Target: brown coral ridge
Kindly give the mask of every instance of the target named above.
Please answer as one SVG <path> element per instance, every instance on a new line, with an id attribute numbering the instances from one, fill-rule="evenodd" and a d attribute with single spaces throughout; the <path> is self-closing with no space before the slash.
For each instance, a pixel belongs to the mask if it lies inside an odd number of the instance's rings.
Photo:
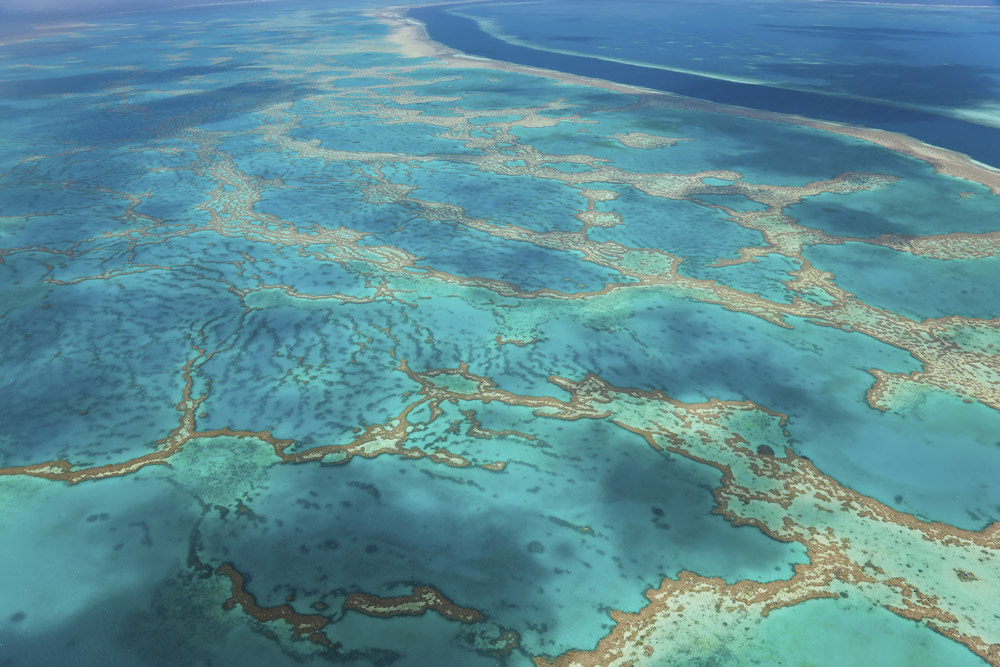
<path id="1" fill-rule="evenodd" d="M 423 615 L 427 610 L 434 611 L 446 618 L 464 623 L 473 623 L 483 620 L 483 614 L 474 609 L 457 606 L 437 590 L 428 586 L 414 586 L 410 595 L 391 597 L 380 597 L 375 595 L 362 593 L 352 593 L 347 596 L 344 603 L 344 610 L 353 610 L 371 616 L 384 617 Z"/>
<path id="2" fill-rule="evenodd" d="M 182 370 L 185 381 L 182 397 L 175 408 L 182 413 L 178 424 L 167 437 L 156 442 L 156 449 L 149 453 L 123 462 L 73 470 L 74 466 L 69 461 L 61 460 L 25 466 L 14 466 L 0 469 L 0 475 L 25 475 L 74 484 L 86 481 L 129 474 L 149 465 L 167 464 L 167 459 L 178 452 L 192 439 L 202 437 L 213 437 L 225 435 L 240 437 L 253 437 L 279 445 L 285 442 L 274 439 L 269 432 L 236 431 L 228 428 L 204 432 L 195 431 L 195 415 L 208 394 L 195 398 L 192 394 L 194 364 L 200 358 L 211 358 L 197 347 L 198 355 L 186 363 Z"/>
<path id="3" fill-rule="evenodd" d="M 787 326 L 786 317 L 800 317 L 814 324 L 855 331 L 911 353 L 924 364 L 924 372 L 888 376 L 888 383 L 875 371 L 876 385 L 868 395 L 873 408 L 888 410 L 895 392 L 884 387 L 930 386 L 995 408 L 1000 407 L 1000 360 L 956 348 L 951 340 L 927 337 L 929 321 L 918 322 L 862 303 L 836 285 L 832 275 L 814 270 L 801 254 L 803 246 L 821 244 L 866 243 L 939 259 L 986 257 L 1000 253 L 1000 236 L 994 232 L 979 234 L 958 233 L 918 237 L 884 235 L 874 239 L 833 236 L 799 224 L 784 213 L 785 207 L 817 192 L 848 192 L 887 186 L 897 178 L 889 175 L 849 173 L 796 188 L 746 183 L 738 173 L 717 171 L 694 174 L 633 174 L 585 155 L 562 156 L 558 159 L 591 166 L 588 171 L 569 174 L 547 166 L 554 158 L 522 144 L 508 131 L 516 124 L 537 122 L 537 109 L 509 110 L 526 116 L 522 120 L 492 123 L 496 133 L 490 140 L 473 138 L 464 127 L 467 118 L 417 118 L 418 110 L 386 112 L 385 122 L 428 122 L 448 127 L 448 137 L 485 150 L 483 155 L 435 157 L 441 160 L 474 164 L 479 170 L 557 180 L 578 188 L 594 182 L 626 183 L 652 196 L 686 201 L 725 211 L 732 222 L 763 233 L 766 246 L 741 248 L 738 258 L 719 260 L 717 267 L 755 261 L 761 256 L 777 253 L 794 259 L 803 266 L 785 286 L 799 295 L 789 304 L 777 303 L 709 281 L 687 278 L 676 273 L 679 259 L 656 249 L 628 249 L 610 242 L 596 243 L 586 238 L 588 215 L 596 213 L 590 200 L 579 232 L 540 233 L 516 226 L 499 226 L 470 218 L 458 207 L 418 199 L 401 190 L 397 200 L 418 207 L 428 219 L 448 219 L 498 237 L 583 253 L 581 259 L 617 270 L 626 279 L 594 292 L 565 293 L 549 289 L 527 292 L 503 281 L 458 277 L 419 266 L 422 277 L 491 290 L 502 296 L 567 299 L 600 297 L 616 289 L 669 286 L 689 298 L 760 317 L 779 326 Z M 901 135 L 821 123 L 823 129 L 869 140 L 931 162 L 942 172 L 982 181 L 1000 194 L 1000 171 L 979 165 L 967 173 L 967 157 L 918 143 Z M 698 194 L 740 194 L 767 206 L 765 211 L 739 211 L 697 200 Z M 518 145 L 518 159 L 525 165 L 511 168 L 508 156 L 494 152 L 497 140 Z M 643 97 L 638 106 L 687 105 L 698 101 L 677 101 L 659 95 Z M 706 185 L 707 175 L 734 181 L 728 185 Z M 506 68 L 504 63 L 477 61 L 465 65 Z M 548 122 L 589 122 L 574 114 Z M 408 39 L 428 40 L 413 24 Z M 392 24 L 400 18 L 391 12 L 378 16 Z M 813 121 L 785 117 L 784 121 L 816 126 Z M 561 108 L 558 101 L 549 104 L 549 111 Z M 586 85 L 614 85 L 594 80 Z M 608 218 L 606 224 L 621 222 Z"/>
<path id="4" fill-rule="evenodd" d="M 787 581 L 764 583 L 741 581 L 731 585 L 717 577 L 705 577 L 683 570 L 676 579 L 664 579 L 660 587 L 646 592 L 649 605 L 634 614 L 614 610 L 609 614 L 616 625 L 611 633 L 602 638 L 595 649 L 590 651 L 570 651 L 554 658 L 546 656 L 535 657 L 534 663 L 539 667 L 595 667 L 616 664 L 629 665 L 663 658 L 663 653 L 654 646 L 658 623 L 662 625 L 665 619 L 676 625 L 684 625 L 685 609 L 692 605 L 691 597 L 702 596 L 738 609 L 743 613 L 758 612 L 765 616 L 771 609 L 800 603 L 812 598 L 836 597 L 836 594 L 810 587 L 810 578 L 816 575 L 813 566 L 798 564 L 796 568 L 796 577 Z M 762 600 L 781 598 L 782 604 L 773 604 L 767 611 L 760 609 Z"/>
<path id="5" fill-rule="evenodd" d="M 765 617 L 773 610 L 820 598 L 837 598 L 838 594 L 827 590 L 832 578 L 821 561 L 815 560 L 809 563 L 796 565 L 796 575 L 789 580 L 764 583 L 744 580 L 729 585 L 719 577 L 704 577 L 688 571 L 681 572 L 676 579 L 664 579 L 659 588 L 647 591 L 648 605 L 635 614 L 612 610 L 610 615 L 616 625 L 610 633 L 601 639 L 594 650 L 573 650 L 556 657 L 540 656 L 533 659 L 536 667 L 594 667 L 612 665 L 659 664 L 666 653 L 657 643 L 657 637 L 672 630 L 679 633 L 690 627 L 690 621 L 685 620 L 685 610 L 689 613 L 712 607 L 730 616 L 730 623 L 744 631 L 749 631 L 747 620 L 754 614 Z M 992 665 L 1000 665 L 1000 644 L 977 643 L 974 651 Z M 918 621 L 926 617 L 906 610 L 892 610 L 903 616 Z M 941 632 L 952 639 L 968 644 L 970 638 L 948 632 Z M 810 553 L 810 557 L 822 558 L 822 554 Z"/>
<path id="6" fill-rule="evenodd" d="M 801 265 L 784 285 L 797 294 L 790 303 L 778 302 L 713 281 L 688 277 L 677 272 L 682 259 L 662 250 L 630 248 L 611 241 L 597 242 L 587 237 L 587 223 L 577 232 L 539 232 L 515 225 L 501 225 L 469 216 L 460 206 L 421 200 L 405 192 L 396 201 L 416 207 L 427 220 L 447 220 L 499 238 L 555 249 L 580 253 L 581 260 L 616 270 L 623 278 L 594 291 L 570 293 L 548 288 L 526 291 L 504 280 L 456 276 L 425 266 L 416 266 L 414 257 L 399 262 L 398 268 L 381 267 L 412 278 L 431 279 L 520 299 L 593 299 L 624 289 L 665 288 L 677 295 L 759 317 L 778 326 L 790 327 L 787 317 L 801 318 L 813 324 L 853 331 L 909 352 L 925 366 L 920 372 L 892 377 L 894 386 L 917 384 L 938 389 L 1000 408 L 1000 355 L 973 352 L 954 345 L 954 341 L 934 334 L 935 320 L 917 321 L 864 303 L 836 285 L 834 275 L 817 269 L 801 255 L 805 245 L 863 242 L 935 257 L 988 256 L 1000 251 L 1000 241 L 996 235 L 947 235 L 904 240 L 900 236 L 859 239 L 832 236 L 798 224 L 783 212 L 786 207 L 818 193 L 847 193 L 884 187 L 898 179 L 894 176 L 847 171 L 835 177 L 798 186 L 773 186 L 744 182 L 740 173 L 719 171 L 690 174 L 637 174 L 592 161 L 589 171 L 570 174 L 542 166 L 551 158 L 522 145 L 519 157 L 528 163 L 525 167 L 510 168 L 497 161 L 509 156 L 484 155 L 440 158 L 471 163 L 483 170 L 552 179 L 580 188 L 591 182 L 625 183 L 655 197 L 686 200 L 699 205 L 723 210 L 732 222 L 762 233 L 766 246 L 741 248 L 738 258 L 716 261 L 716 267 L 755 261 L 774 252 L 792 258 Z M 738 211 L 716 204 L 706 204 L 696 199 L 699 194 L 739 194 L 765 205 L 765 211 Z M 877 384 L 868 395 L 873 408 L 889 409 L 892 392 L 885 391 L 880 370 L 873 370 Z M 707 185 L 703 180 L 710 176 L 734 181 L 727 185 Z M 498 346 L 509 342 L 498 336 Z M 504 135 L 493 139 L 514 140 Z M 981 322 L 965 318 L 970 325 Z"/>
<path id="7" fill-rule="evenodd" d="M 508 344 L 514 345 L 518 347 L 524 347 L 538 342 L 538 338 L 535 337 L 530 340 L 510 339 L 504 339 L 499 333 L 495 338 L 498 347 Z"/>
<path id="8" fill-rule="evenodd" d="M 762 444 L 772 447 L 786 441 L 785 416 L 751 402 L 713 400 L 688 405 L 659 392 L 617 388 L 592 374 L 578 382 L 553 376 L 550 381 L 571 394 L 569 400 L 517 395 L 501 389 L 491 380 L 471 373 L 466 365 L 453 369 L 431 369 L 418 374 L 403 361 L 400 368 L 422 386 L 422 393 L 434 399 L 495 401 L 534 409 L 536 416 L 563 419 L 605 419 L 643 438 L 650 446 L 714 467 L 722 473 L 721 485 L 714 491 L 718 512 L 735 525 L 753 525 L 777 541 L 802 543 L 807 549 L 810 563 L 799 565 L 792 580 L 767 584 L 740 582 L 730 585 L 689 574 L 677 582 L 664 581 L 665 590 L 712 595 L 714 603 L 736 601 L 761 618 L 774 609 L 819 597 L 831 597 L 848 590 L 894 613 L 919 622 L 960 643 L 988 661 L 999 650 L 1000 634 L 985 608 L 1000 595 L 1000 522 L 975 532 L 938 522 L 928 523 L 847 488 L 819 471 L 810 461 L 785 448 L 783 457 L 757 453 Z M 433 381 L 441 375 L 458 375 L 477 390 L 458 393 Z M 671 623 L 654 604 L 642 624 L 662 625 Z M 617 649 L 634 644 L 635 630 L 623 626 Z M 601 654 L 582 664 L 606 664 L 610 654 Z M 956 568 L 964 572 L 962 587 L 955 586 Z M 969 609 L 981 609 L 984 613 L 970 614 Z"/>
<path id="9" fill-rule="evenodd" d="M 244 576 L 229 563 L 224 563 L 215 570 L 215 574 L 228 577 L 232 585 L 232 595 L 221 606 L 228 611 L 239 605 L 247 615 L 260 622 L 267 623 L 282 620 L 290 626 L 296 639 L 304 636 L 314 643 L 330 647 L 331 643 L 322 631 L 329 621 L 327 617 L 316 614 L 309 615 L 297 613 L 288 603 L 273 607 L 260 607 L 252 595 L 245 590 Z"/>
<path id="10" fill-rule="evenodd" d="M 281 463 L 324 462 L 341 465 L 356 456 L 371 458 L 384 454 L 397 455 L 407 459 L 427 459 L 435 463 L 462 468 L 470 466 L 471 461 L 444 448 L 437 448 L 432 452 L 405 446 L 415 426 L 408 418 L 414 410 L 429 402 L 431 415 L 421 425 L 430 424 L 442 414 L 440 399 L 421 398 L 405 406 L 400 414 L 382 424 L 370 424 L 361 430 L 350 443 L 342 445 L 321 445 L 297 452 L 288 452 L 295 440 L 276 438 L 269 430 L 257 431 L 241 430 L 228 427 L 199 431 L 195 426 L 197 411 L 208 396 L 208 389 L 198 397 L 192 396 L 193 378 L 196 360 L 206 361 L 215 353 L 207 354 L 197 347 L 198 356 L 186 362 L 182 370 L 185 383 L 181 399 L 175 408 L 182 413 L 178 424 L 167 437 L 156 442 L 154 451 L 122 462 L 90 467 L 76 468 L 70 461 L 60 460 L 22 466 L 0 468 L 0 476 L 24 475 L 74 484 L 86 481 L 128 475 L 151 465 L 170 465 L 169 459 L 178 453 L 192 440 L 222 437 L 251 438 L 269 444 Z M 505 462 L 495 461 L 481 467 L 496 471 L 503 470 Z M 508 435 L 504 431 L 495 435 Z"/>
<path id="11" fill-rule="evenodd" d="M 855 332 L 907 351 L 923 364 L 923 370 L 906 376 L 873 370 L 876 382 L 868 395 L 871 406 L 880 410 L 892 409 L 896 395 L 913 386 L 932 387 L 1000 409 L 1000 355 L 972 352 L 935 333 L 933 320 L 917 321 L 863 303 L 836 285 L 834 275 L 813 268 L 800 252 L 805 245 L 865 242 L 937 258 L 987 256 L 1000 252 L 1000 236 L 958 234 L 913 238 L 889 235 L 873 239 L 837 237 L 800 225 L 784 213 L 784 207 L 821 192 L 845 193 L 885 186 L 895 180 L 894 176 L 850 172 L 797 187 L 747 183 L 738 172 L 718 170 L 686 174 L 628 172 L 588 155 L 558 156 L 558 161 L 589 165 L 587 172 L 567 173 L 547 165 L 556 159 L 520 142 L 509 130 L 515 125 L 537 127 L 588 121 L 575 115 L 557 118 L 540 115 L 542 111 L 556 111 L 566 106 L 559 100 L 536 107 L 502 110 L 521 119 L 491 123 L 495 131 L 490 138 L 472 137 L 469 119 L 501 113 L 459 110 L 457 117 L 428 117 L 413 109 L 372 107 L 366 111 L 386 123 L 419 122 L 447 127 L 444 137 L 483 149 L 482 154 L 413 156 L 408 154 L 332 151 L 289 136 L 297 122 L 276 108 L 269 111 L 271 121 L 257 129 L 262 141 L 301 156 L 333 161 L 360 161 L 372 167 L 374 174 L 366 190 L 381 193 L 370 202 L 412 205 L 424 219 L 459 224 L 499 238 L 580 254 L 580 260 L 616 270 L 622 278 L 593 291 L 569 292 L 544 287 L 530 292 L 504 280 L 455 275 L 417 263 L 420 259 L 396 247 L 362 244 L 367 234 L 347 228 L 313 228 L 309 234 L 273 215 L 257 212 L 254 206 L 267 188 L 281 186 L 240 171 L 230 157 L 218 150 L 217 138 L 194 133 L 189 136 L 211 167 L 208 174 L 220 185 L 202 207 L 210 220 L 206 225 L 185 232 L 209 231 L 225 237 L 239 237 L 280 247 L 296 247 L 301 255 L 343 265 L 364 265 L 365 286 L 375 293 L 359 296 L 336 293 L 313 295 L 299 292 L 290 286 L 259 283 L 255 288 L 228 288 L 245 300 L 252 293 L 280 291 L 292 298 L 361 303 L 385 300 L 407 303 L 398 295 L 411 290 L 390 287 L 389 276 L 409 286 L 418 281 L 442 282 L 520 299 L 601 299 L 616 290 L 658 288 L 679 296 L 759 317 L 778 326 L 789 327 L 788 317 Z M 752 262 L 773 252 L 792 258 L 801 265 L 784 285 L 797 294 L 789 305 L 711 281 L 678 274 L 680 259 L 663 250 L 630 248 L 611 241 L 597 242 L 587 236 L 588 226 L 620 223 L 611 213 L 597 213 L 594 201 L 614 198 L 612 191 L 580 190 L 588 200 L 588 211 L 578 214 L 584 226 L 575 232 L 534 230 L 470 217 L 460 206 L 414 198 L 412 188 L 389 182 L 379 168 L 386 162 L 412 163 L 431 160 L 468 164 L 482 171 L 555 180 L 579 189 L 596 182 L 625 183 L 653 197 L 681 200 L 724 211 L 732 222 L 763 233 L 766 246 L 740 248 L 739 257 L 717 261 L 717 266 Z M 738 211 L 697 199 L 703 194 L 739 194 L 768 207 L 763 211 Z M 74 473 L 66 462 L 58 461 L 22 470 L 18 474 Z M 74 282 L 170 268 L 140 265 L 127 270 L 52 282 Z M 499 141 L 516 144 L 521 167 L 508 166 L 510 156 L 496 150 Z M 341 447 L 339 457 L 371 451 L 368 440 Z M 727 185 L 708 185 L 707 177 L 733 181 Z M 378 441 L 377 428 L 366 433 Z M 392 79 L 398 75 L 381 71 L 380 75 Z M 500 338 L 497 345 L 518 343 Z M 139 242 L 129 235 L 129 248 Z M 114 235 L 140 233 L 135 229 Z M 45 248 L 35 250 L 65 253 Z"/>
<path id="12" fill-rule="evenodd" d="M 982 256 L 991 254 L 999 241 L 991 235 L 949 235 L 902 242 L 898 239 L 853 239 L 829 236 L 818 230 L 800 226 L 782 212 L 786 206 L 818 193 L 846 193 L 883 187 L 897 179 L 891 176 L 851 171 L 800 186 L 774 186 L 746 183 L 738 173 L 717 171 L 688 174 L 637 174 L 599 163 L 586 156 L 573 156 L 592 165 L 588 172 L 570 174 L 542 166 L 551 158 L 522 145 L 519 155 L 529 165 L 516 168 L 504 167 L 504 155 L 446 156 L 439 159 L 471 163 L 481 170 L 552 179 L 577 187 L 593 182 L 626 183 L 652 196 L 669 199 L 682 199 L 704 206 L 695 196 L 699 194 L 738 194 L 768 206 L 766 211 L 736 211 L 716 204 L 707 207 L 724 209 L 734 223 L 763 233 L 766 246 L 741 249 L 738 259 L 717 261 L 718 266 L 756 260 L 760 256 L 777 252 L 801 263 L 785 286 L 798 294 L 791 304 L 776 302 L 711 281 L 691 278 L 677 273 L 681 259 L 658 249 L 634 249 L 612 242 L 597 242 L 587 237 L 586 228 L 576 232 L 541 232 L 515 225 L 501 225 L 469 216 L 460 206 L 417 199 L 408 192 L 398 194 L 395 201 L 416 207 L 427 220 L 446 220 L 501 238 L 547 248 L 579 252 L 583 261 L 614 269 L 623 277 L 595 291 L 570 293 L 548 288 L 526 291 L 504 280 L 457 276 L 426 266 L 416 266 L 416 258 L 394 248 L 367 246 L 365 261 L 406 279 L 435 280 L 521 299 L 584 299 L 605 296 L 616 290 L 656 287 L 674 290 L 678 295 L 756 316 L 779 326 L 790 327 L 785 318 L 798 317 L 814 324 L 854 331 L 908 351 L 924 364 L 924 370 L 902 379 L 977 400 L 991 407 L 1000 407 L 1000 391 L 994 383 L 1000 375 L 1000 357 L 973 353 L 955 347 L 950 340 L 933 335 L 933 320 L 920 322 L 862 303 L 836 285 L 831 274 L 817 270 L 800 254 L 805 245 L 856 241 L 886 245 L 898 250 L 935 256 L 977 251 Z M 324 232 L 331 237 L 322 239 L 327 252 L 336 246 L 339 255 L 354 256 L 359 234 L 342 229 Z M 287 244 L 304 243 L 302 234 L 270 232 L 272 240 Z M 881 383 L 869 397 L 874 408 L 883 409 Z M 730 185 L 707 185 L 703 180 L 710 176 L 734 180 Z M 491 140 L 515 140 L 501 132 Z M 509 342 L 498 336 L 498 346 Z M 825 303 L 814 303 L 817 294 Z M 394 297 L 385 286 L 386 298 Z M 589 197 L 588 210 L 594 205 Z"/>
<path id="13" fill-rule="evenodd" d="M 182 413 L 178 424 L 167 437 L 156 442 L 156 449 L 150 453 L 118 463 L 77 469 L 69 461 L 61 460 L 25 466 L 17 466 L 0 469 L 0 475 L 23 475 L 76 484 L 80 482 L 130 474 L 150 465 L 169 465 L 168 459 L 179 452 L 192 439 L 229 436 L 240 438 L 250 437 L 266 442 L 275 448 L 275 452 L 279 453 L 292 444 L 291 440 L 276 439 L 268 430 L 255 432 L 225 428 L 202 431 L 195 430 L 195 420 L 198 409 L 208 396 L 207 392 L 198 397 L 192 395 L 194 364 L 200 359 L 206 361 L 214 356 L 199 348 L 195 348 L 198 354 L 184 365 L 182 371 L 185 382 L 181 399 L 175 408 Z"/>
<path id="14" fill-rule="evenodd" d="M 539 440 L 536 436 L 512 429 L 496 430 L 484 427 L 476 416 L 476 411 L 472 409 L 461 411 L 464 418 L 470 423 L 465 433 L 468 436 L 483 439 L 489 439 L 507 437 L 515 437 L 522 438 L 529 441 L 538 442 Z"/>

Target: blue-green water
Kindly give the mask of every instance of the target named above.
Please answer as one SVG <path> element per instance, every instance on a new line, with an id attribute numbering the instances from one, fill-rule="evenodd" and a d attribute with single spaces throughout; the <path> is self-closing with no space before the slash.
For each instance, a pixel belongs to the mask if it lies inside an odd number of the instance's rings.
<path id="1" fill-rule="evenodd" d="M 681 659 L 646 663 L 983 664 L 968 647 L 890 610 L 905 605 L 890 578 L 939 555 L 889 549 L 872 537 L 870 561 L 884 571 L 869 583 L 832 569 L 822 584 L 802 580 L 803 567 L 825 567 L 823 533 L 867 549 L 867 537 L 936 520 L 961 541 L 1000 519 L 1000 415 L 994 391 L 997 258 L 932 259 L 869 243 L 883 235 L 972 235 L 977 248 L 992 248 L 1000 200 L 981 184 L 939 174 L 923 162 L 869 144 L 803 127 L 636 103 L 640 98 L 488 67 L 464 67 L 400 50 L 391 24 L 358 6 L 346 9 L 291 5 L 239 5 L 104 17 L 63 32 L 0 45 L 0 365 L 0 664 L 520 664 L 594 646 L 617 627 L 609 612 L 637 613 L 651 604 L 645 593 L 688 572 L 727 588 L 798 581 L 810 598 L 736 613 L 748 630 L 739 644 L 725 641 L 730 602 L 710 603 L 680 631 L 654 631 Z M 786 515 L 808 537 L 784 538 L 750 518 L 760 504 L 781 516 L 789 508 L 767 492 L 769 454 L 755 454 L 762 487 L 725 491 L 734 450 L 757 437 L 751 420 L 711 412 L 720 401 L 766 420 L 787 417 L 767 446 L 808 458 L 821 476 L 786 478 L 802 492 L 855 498 L 818 523 Z M 965 552 L 940 536 L 924 540 L 949 558 L 941 583 L 990 598 L 1000 581 L 990 575 L 996 545 L 985 543 L 976 581 L 955 578 Z M 423 586 L 480 617 L 468 624 L 445 607 L 362 614 L 356 596 L 405 597 Z M 579 407 L 554 377 L 579 382 L 592 374 L 612 388 L 581 418 L 562 418 Z M 796 289 L 791 280 L 806 260 L 852 298 Z M 875 371 L 917 378 L 884 405 L 868 396 Z M 588 5 L 557 35 L 581 43 L 598 14 Z M 922 382 L 929 356 L 957 351 L 976 351 Z M 633 132 L 689 140 L 651 148 L 633 148 L 620 138 Z M 887 177 L 845 193 L 831 184 L 846 171 Z M 518 5 L 475 7 L 508 28 Z M 849 534 L 847 526 L 872 516 L 876 506 L 885 522 Z M 553 37 L 553 14 L 538 13 L 532 29 Z M 988 621 L 961 631 L 997 644 Z M 715 449 L 696 455 L 686 441 L 701 438 Z M 242 592 L 220 568 L 227 564 L 243 576 Z M 656 31 L 612 39 L 641 45 Z M 785 48 L 808 39 L 787 28 Z M 315 633 L 298 631 L 303 618 L 322 625 Z"/>
<path id="2" fill-rule="evenodd" d="M 577 3 L 567 30 L 565 8 L 559 3 L 541 3 L 530 22 L 523 21 L 520 10 L 505 4 L 420 7 L 409 14 L 427 25 L 430 36 L 472 55 L 606 79 L 723 103 L 904 132 L 932 144 L 958 150 L 990 164 L 1000 163 L 1000 132 L 995 101 L 1000 91 L 1000 80 L 994 62 L 998 44 L 996 27 L 1000 22 L 995 6 L 949 9 L 949 30 L 941 30 L 940 7 L 900 8 L 887 3 L 875 8 L 811 5 L 805 16 L 787 16 L 784 3 L 661 3 L 639 1 L 609 19 L 605 3 Z"/>

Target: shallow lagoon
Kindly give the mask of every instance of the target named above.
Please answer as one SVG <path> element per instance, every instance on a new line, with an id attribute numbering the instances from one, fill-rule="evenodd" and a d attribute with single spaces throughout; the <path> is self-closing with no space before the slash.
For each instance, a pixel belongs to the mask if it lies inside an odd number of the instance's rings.
<path id="1" fill-rule="evenodd" d="M 721 645 L 728 620 L 712 597 L 696 622 L 708 639 L 685 645 L 670 616 L 657 617 L 654 649 L 704 659 L 837 664 L 846 641 L 887 661 L 982 661 L 965 647 L 887 608 L 903 605 L 886 581 L 939 553 L 899 551 L 876 539 L 892 531 L 916 533 L 931 520 L 953 541 L 920 538 L 943 553 L 947 568 L 926 590 L 990 596 L 998 586 L 991 552 L 970 566 L 965 546 L 1000 515 L 996 408 L 988 393 L 967 377 L 923 385 L 885 411 L 872 407 L 873 368 L 897 374 L 920 372 L 921 364 L 890 332 L 863 333 L 867 304 L 916 320 L 947 315 L 998 316 L 985 287 L 996 273 L 993 260 L 930 260 L 862 242 L 885 232 L 917 235 L 994 232 L 996 201 L 983 187 L 936 174 L 925 164 L 851 139 L 719 114 L 631 107 L 637 98 L 513 73 L 403 57 L 383 41 L 389 27 L 357 12 L 281 12 L 269 6 L 103 20 L 44 47 L 3 45 L 1 64 L 23 93 L 4 102 L 14 110 L 0 176 L 6 400 L 0 409 L 0 641 L 17 663 L 154 664 L 170 645 L 174 661 L 427 664 L 425 658 L 462 664 L 531 664 L 532 658 L 592 649 L 625 619 L 655 606 L 645 593 L 692 573 L 691 608 L 699 607 L 698 586 L 803 585 L 809 595 L 764 614 L 747 602 L 745 642 Z M 805 311 L 788 283 L 802 258 L 775 254 L 733 266 L 712 266 L 765 238 L 714 206 L 761 209 L 745 196 L 712 192 L 735 181 L 711 176 L 685 191 L 685 174 L 722 169 L 753 185 L 802 187 L 853 169 L 899 178 L 891 187 L 835 194 L 823 191 L 784 209 L 807 230 L 858 237 L 842 245 L 806 245 L 802 255 L 861 300 Z M 871 582 L 827 572 L 820 586 L 802 575 L 836 548 L 808 536 L 887 516 L 850 534 L 884 576 L 855 561 Z M 780 488 L 842 498 L 818 520 L 806 517 Z M 642 132 L 688 140 L 654 149 L 630 147 L 613 136 Z M 429 586 L 448 603 L 391 607 L 392 598 Z M 963 346 L 990 357 L 989 322 Z M 13 65 L 29 57 L 34 65 L 63 65 L 58 77 Z M 853 222 L 840 212 L 867 211 L 886 227 Z M 927 285 L 916 298 L 904 289 L 914 270 Z M 602 382 L 594 395 L 557 382 Z M 358 595 L 390 606 L 358 610 Z M 140 69 L 125 75 L 115 67 L 126 57 Z M 590 203 L 602 224 L 583 226 Z"/>

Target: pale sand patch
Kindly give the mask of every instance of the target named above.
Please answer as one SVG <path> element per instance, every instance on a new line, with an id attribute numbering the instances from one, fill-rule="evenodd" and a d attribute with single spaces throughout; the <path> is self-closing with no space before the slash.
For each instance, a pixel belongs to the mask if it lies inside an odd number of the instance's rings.
<path id="1" fill-rule="evenodd" d="M 60 36 L 78 37 L 82 33 L 78 31 L 96 27 L 96 24 L 80 22 L 65 22 L 56 22 L 45 24 L 31 24 L 24 33 L 12 34 L 0 39 L 0 46 L 6 46 L 45 37 Z M 31 67 L 31 65 L 15 65 L 19 67 Z"/>
<path id="2" fill-rule="evenodd" d="M 575 85 L 580 85 L 639 96 L 643 106 L 660 106 L 673 109 L 712 112 L 759 120 L 804 126 L 870 142 L 885 148 L 926 162 L 939 173 L 982 184 L 1000 197 L 1000 170 L 977 161 L 962 153 L 924 143 L 912 137 L 899 133 L 853 125 L 811 119 L 799 116 L 722 104 L 636 86 L 620 84 L 604 80 L 462 54 L 430 39 L 422 23 L 404 15 L 409 7 L 430 6 L 423 4 L 372 12 L 372 16 L 390 28 L 390 41 L 404 55 L 439 58 L 444 65 L 452 67 L 491 69 L 533 75 Z"/>
<path id="3" fill-rule="evenodd" d="M 608 138 L 614 139 L 623 145 L 634 148 L 645 149 L 651 149 L 674 146 L 679 142 L 693 140 L 686 138 L 666 137 L 640 132 L 627 132 L 629 133 L 610 135 Z"/>
<path id="4" fill-rule="evenodd" d="M 399 15 L 391 14 L 392 19 L 384 18 L 387 14 L 378 14 L 379 20 L 392 26 L 388 41 L 396 47 L 395 52 L 407 57 L 417 58 L 424 57 L 445 57 L 446 52 L 428 39 L 421 39 L 422 36 L 426 36 L 421 23 L 405 18 Z"/>

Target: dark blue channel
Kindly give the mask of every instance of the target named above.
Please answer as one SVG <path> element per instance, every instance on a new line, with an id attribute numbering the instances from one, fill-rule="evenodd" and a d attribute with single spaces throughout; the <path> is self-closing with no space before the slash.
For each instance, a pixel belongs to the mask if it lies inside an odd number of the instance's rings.
<path id="1" fill-rule="evenodd" d="M 865 101 L 841 98 L 800 90 L 791 90 L 763 85 L 733 82 L 637 65 L 611 62 L 591 57 L 562 54 L 508 43 L 482 31 L 474 20 L 448 13 L 448 7 L 432 6 L 409 9 L 408 15 L 424 24 L 430 37 L 443 45 L 470 55 L 645 87 L 725 104 L 802 116 L 814 119 L 840 122 L 904 133 L 926 143 L 964 153 L 981 162 L 1000 167 L 1000 128 L 994 128 L 929 113 Z"/>

